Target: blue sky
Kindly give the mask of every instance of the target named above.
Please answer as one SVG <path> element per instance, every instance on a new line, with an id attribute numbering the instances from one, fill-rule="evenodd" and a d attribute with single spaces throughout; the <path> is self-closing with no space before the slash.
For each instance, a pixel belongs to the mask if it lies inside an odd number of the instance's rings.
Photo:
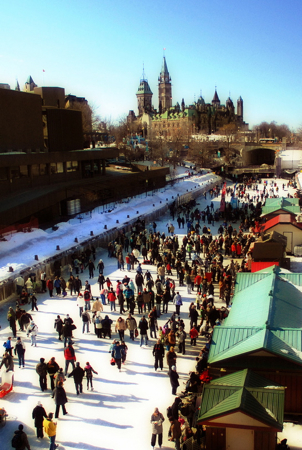
<path id="1" fill-rule="evenodd" d="M 169 0 L 146 2 L 135 0 L 124 1 L 92 0 L 55 0 L 49 1 L 15 0 L 1 4 L 0 29 L 1 44 L 0 55 L 0 83 L 9 83 L 14 89 L 16 77 L 22 89 L 28 76 L 32 76 L 37 85 L 65 87 L 65 93 L 86 97 L 89 102 L 97 107 L 98 114 L 113 121 L 123 117 L 132 109 L 137 113 L 136 92 L 144 69 L 153 94 L 153 105 L 158 108 L 157 81 L 161 66 L 164 47 L 168 67 L 172 81 L 173 105 L 184 98 L 187 105 L 197 99 L 201 91 L 206 103 L 212 100 L 216 85 L 221 102 L 225 103 L 229 93 L 235 104 L 240 94 L 244 101 L 244 119 L 252 126 L 261 122 L 274 120 L 279 124 L 285 123 L 293 130 L 302 124 L 301 54 L 302 42 L 302 0 L 228 0 L 214 0 L 206 2 L 202 0 L 173 1 Z"/>

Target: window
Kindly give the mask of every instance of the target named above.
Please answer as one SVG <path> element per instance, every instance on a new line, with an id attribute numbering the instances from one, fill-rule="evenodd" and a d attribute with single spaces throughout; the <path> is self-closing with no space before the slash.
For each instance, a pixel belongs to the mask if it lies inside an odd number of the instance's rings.
<path id="1" fill-rule="evenodd" d="M 57 168 L 56 163 L 50 163 L 50 174 L 54 174 L 57 173 Z"/>
<path id="2" fill-rule="evenodd" d="M 46 164 L 42 163 L 44 164 L 40 164 L 40 175 L 46 175 Z"/>
<path id="3" fill-rule="evenodd" d="M 71 172 L 79 170 L 78 169 L 78 161 L 67 161 L 66 164 L 66 168 L 67 172 Z"/>
<path id="4" fill-rule="evenodd" d="M 0 180 L 7 180 L 7 168 L 3 167 L 5 168 L 0 168 Z"/>
<path id="5" fill-rule="evenodd" d="M 39 166 L 38 164 L 34 164 L 31 166 L 31 170 L 32 176 L 38 176 L 40 175 L 40 171 Z"/>
<path id="6" fill-rule="evenodd" d="M 20 170 L 19 166 L 15 166 L 17 167 L 11 167 L 10 172 L 11 170 L 11 178 L 19 178 L 20 176 Z"/>
<path id="7" fill-rule="evenodd" d="M 62 162 L 58 162 L 57 165 L 57 173 L 63 173 L 64 171 L 63 167 L 63 163 Z"/>
<path id="8" fill-rule="evenodd" d="M 26 165 L 21 165 L 20 168 L 20 177 L 28 177 L 28 166 Z"/>

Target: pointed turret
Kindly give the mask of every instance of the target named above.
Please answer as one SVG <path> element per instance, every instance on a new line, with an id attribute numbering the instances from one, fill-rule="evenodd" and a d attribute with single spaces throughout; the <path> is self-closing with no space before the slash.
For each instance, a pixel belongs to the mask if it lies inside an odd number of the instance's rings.
<path id="1" fill-rule="evenodd" d="M 216 87 L 215 86 L 215 91 L 214 96 L 212 102 L 212 106 L 217 107 L 221 106 L 220 105 L 220 100 L 218 96 Z"/>
<path id="2" fill-rule="evenodd" d="M 230 111 L 233 115 L 234 111 L 234 106 L 233 102 L 229 96 L 228 99 L 226 101 L 226 107 L 228 111 Z"/>
<path id="3" fill-rule="evenodd" d="M 162 68 L 161 67 L 160 77 L 165 78 L 169 78 L 169 74 L 167 66 L 165 57 L 163 57 Z"/>
<path id="4" fill-rule="evenodd" d="M 23 89 L 27 92 L 33 91 L 35 86 L 36 88 L 37 86 L 33 80 L 31 76 L 30 75 L 25 83 L 25 88 Z"/>
<path id="5" fill-rule="evenodd" d="M 181 108 L 184 113 L 185 108 L 185 104 L 184 99 L 183 97 L 181 104 Z"/>
<path id="6" fill-rule="evenodd" d="M 16 80 L 15 92 L 16 91 L 20 91 L 20 88 L 18 80 Z"/>
<path id="7" fill-rule="evenodd" d="M 138 108 L 139 116 L 140 116 L 146 111 L 151 111 L 152 107 L 152 96 L 153 94 L 150 88 L 149 84 L 147 80 L 144 76 L 144 71 L 143 73 L 143 77 L 140 82 L 137 93 L 136 93 L 138 104 Z"/>
<path id="8" fill-rule="evenodd" d="M 159 98 L 158 102 L 160 106 L 161 103 L 162 112 L 164 112 L 170 108 L 171 108 L 172 104 L 172 93 L 171 78 L 169 74 L 165 57 L 163 57 L 163 60 L 160 75 L 158 79 L 159 83 L 158 88 L 158 94 Z"/>

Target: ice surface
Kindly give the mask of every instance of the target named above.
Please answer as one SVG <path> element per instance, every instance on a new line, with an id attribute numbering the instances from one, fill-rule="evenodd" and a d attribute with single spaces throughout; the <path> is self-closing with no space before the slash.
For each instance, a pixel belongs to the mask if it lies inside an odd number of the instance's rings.
<path id="1" fill-rule="evenodd" d="M 68 313 L 75 320 L 77 327 L 74 334 L 76 357 L 83 367 L 88 360 L 99 375 L 94 375 L 94 392 L 88 391 L 84 382 L 84 394 L 76 396 L 73 380 L 68 378 L 65 384 L 68 400 L 67 407 L 68 415 L 63 417 L 61 412 L 58 420 L 57 439 L 61 449 L 113 450 L 150 450 L 151 429 L 150 418 L 155 406 L 166 416 L 166 409 L 173 401 L 166 365 L 163 371 L 154 372 L 152 350 L 155 339 L 149 340 L 150 346 L 140 348 L 138 340 L 131 342 L 126 331 L 126 342 L 128 346 L 128 354 L 126 363 L 122 368 L 122 372 L 118 372 L 117 368 L 110 365 L 109 339 L 99 341 L 93 333 L 82 334 L 80 317 L 75 297 L 68 296 L 64 299 L 59 297 L 49 298 L 48 294 L 38 294 L 38 312 L 32 312 L 33 317 L 39 328 L 37 347 L 31 347 L 29 340 L 22 331 L 18 333 L 26 343 L 25 368 L 20 370 L 15 357 L 15 376 L 14 391 L 0 401 L 0 407 L 4 407 L 8 414 L 7 424 L 0 432 L 0 450 L 7 450 L 11 448 L 11 438 L 19 423 L 23 423 L 30 442 L 32 450 L 49 448 L 46 437 L 41 441 L 36 438 L 31 413 L 37 401 L 41 401 L 47 412 L 54 411 L 54 402 L 50 395 L 50 390 L 41 393 L 35 367 L 42 356 L 47 361 L 54 355 L 60 366 L 64 367 L 63 346 L 53 328 L 54 320 L 57 314 L 63 317 Z M 89 236 L 90 230 L 109 222 L 109 215 L 99 214 L 96 210 L 90 219 L 78 224 L 60 224 L 57 231 L 49 233 L 39 230 L 32 233 L 13 235 L 9 241 L 0 243 L 0 266 L 6 267 L 2 276 L 6 276 L 8 266 L 23 267 L 34 263 L 33 255 L 38 254 L 40 260 L 54 254 L 57 243 L 62 249 L 72 245 L 75 236 L 85 239 Z M 194 369 L 194 359 L 201 346 L 201 341 L 197 348 L 192 349 L 187 341 L 187 351 L 185 356 L 178 355 L 177 370 L 180 376 L 180 392 L 190 370 Z M 116 259 L 108 259 L 106 250 L 99 250 L 97 254 L 96 262 L 101 257 L 105 264 L 104 274 L 115 281 L 121 278 L 126 272 L 117 271 Z M 301 449 L 301 427 L 285 424 L 284 432 L 279 434 L 280 438 L 287 437 L 291 449 Z M 131 204 L 121 204 L 118 216 L 121 224 L 129 205 L 135 213 L 138 209 L 142 215 L 149 206 L 149 199 L 140 198 Z M 11 334 L 6 321 L 7 308 L 14 303 L 7 301 L 0 304 L 0 333 L 2 343 Z M 181 313 L 186 325 L 186 332 L 189 328 L 188 311 L 189 303 L 195 299 L 194 293 L 188 295 L 184 286 L 178 289 L 183 297 Z M 164 421 L 163 450 L 174 448 L 174 444 L 168 441 L 168 418 Z M 157 221 L 159 231 L 167 231 L 166 223 L 171 218 L 166 215 Z M 175 187 L 185 192 L 192 183 L 200 183 L 196 180 L 179 182 Z M 163 325 L 174 310 L 174 306 L 169 304 L 169 315 L 162 315 L 158 324 Z M 96 276 L 92 281 L 92 290 L 94 296 L 99 294 Z M 105 306 L 105 312 L 115 321 L 119 316 L 118 312 L 110 313 L 109 306 Z M 200 198 L 200 207 L 204 208 L 212 200 Z M 218 307 L 222 304 L 218 299 L 218 290 L 215 286 L 215 303 Z M 88 277 L 87 270 L 81 276 L 83 283 Z M 147 266 L 153 276 L 155 276 L 155 267 Z M 213 234 L 217 233 L 219 223 L 212 227 Z M 213 199 L 216 209 L 219 205 L 220 199 Z M 165 198 L 173 194 L 166 191 L 161 198 Z M 134 278 L 135 273 L 128 273 Z M 135 314 L 137 320 L 141 317 Z"/>

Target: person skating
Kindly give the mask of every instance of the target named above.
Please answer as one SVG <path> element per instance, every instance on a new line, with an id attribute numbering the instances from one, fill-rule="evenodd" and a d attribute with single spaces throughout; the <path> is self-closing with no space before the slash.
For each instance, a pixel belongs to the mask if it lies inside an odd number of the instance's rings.
<path id="1" fill-rule="evenodd" d="M 198 331 L 195 326 L 190 330 L 191 346 L 196 346 L 196 340 L 198 336 Z"/>
<path id="2" fill-rule="evenodd" d="M 76 358 L 74 349 L 71 343 L 69 343 L 67 347 L 66 347 L 64 351 L 65 363 L 65 376 L 67 375 L 69 364 L 71 364 L 74 370 L 75 366 L 75 364 Z"/>
<path id="3" fill-rule="evenodd" d="M 129 328 L 130 338 L 130 339 L 134 341 L 135 337 L 135 331 L 137 328 L 137 323 L 134 317 L 131 316 L 131 314 L 129 314 L 127 319 L 126 320 L 126 325 L 128 330 Z"/>
<path id="4" fill-rule="evenodd" d="M 122 359 L 124 355 L 124 349 L 120 346 L 120 342 L 118 341 L 117 341 L 114 346 L 111 354 L 112 358 L 114 358 L 118 369 L 121 373 L 121 367 Z"/>
<path id="5" fill-rule="evenodd" d="M 158 339 L 156 344 L 154 345 L 153 350 L 153 355 L 155 358 L 154 367 L 156 372 L 158 365 L 162 371 L 163 369 L 163 360 L 165 352 L 164 345 L 162 344 L 160 339 Z"/>
<path id="6" fill-rule="evenodd" d="M 105 317 L 105 319 L 101 320 L 101 324 L 102 326 L 101 330 L 101 334 L 105 339 L 107 335 L 108 335 L 111 340 L 111 326 L 113 322 L 109 317 L 107 314 Z"/>
<path id="7" fill-rule="evenodd" d="M 35 295 L 34 294 L 30 294 L 30 299 L 32 307 L 32 311 L 34 311 L 35 308 L 37 312 L 38 310 L 37 303 L 37 299 Z"/>
<path id="8" fill-rule="evenodd" d="M 36 366 L 36 372 L 39 376 L 39 381 L 41 389 L 41 390 L 43 393 L 46 389 L 47 391 L 47 365 L 44 358 L 40 358 L 40 364 L 39 362 Z"/>
<path id="9" fill-rule="evenodd" d="M 88 334 L 89 332 L 89 325 L 91 322 L 91 320 L 89 312 L 87 310 L 82 313 L 82 319 L 83 327 L 82 332 L 84 335 L 85 327 Z"/>
<path id="10" fill-rule="evenodd" d="M 53 392 L 52 399 L 53 397 L 56 405 L 55 418 L 59 418 L 59 411 L 61 405 L 62 407 L 63 415 L 64 415 L 68 414 L 64 405 L 68 402 L 65 390 L 63 387 L 63 383 L 59 382 L 57 387 L 53 390 Z"/>
<path id="11" fill-rule="evenodd" d="M 180 327 L 178 332 L 176 334 L 178 338 L 178 345 L 179 349 L 178 352 L 183 354 L 184 356 L 185 354 L 185 347 L 186 333 L 183 328 L 184 327 Z"/>
<path id="12" fill-rule="evenodd" d="M 159 412 L 158 408 L 155 408 L 154 412 L 151 416 L 152 432 L 151 441 L 151 445 L 154 449 L 154 447 L 156 443 L 156 436 L 158 436 L 158 444 L 161 449 L 162 443 L 162 437 L 163 427 L 162 425 L 164 421 L 165 420 L 163 415 Z"/>
<path id="13" fill-rule="evenodd" d="M 33 319 L 30 323 L 30 324 L 27 329 L 27 337 L 29 337 L 30 335 L 31 341 L 31 346 L 37 346 L 36 343 L 36 339 L 38 331 L 38 327 L 37 326 L 34 322 Z"/>
<path id="14" fill-rule="evenodd" d="M 17 449 L 18 450 L 22 450 L 26 449 L 31 450 L 30 445 L 26 434 L 23 430 L 24 428 L 22 424 L 21 423 L 18 427 L 18 430 L 15 431 L 12 440 L 12 447 Z"/>
<path id="15" fill-rule="evenodd" d="M 177 388 L 179 385 L 178 379 L 179 377 L 178 373 L 176 372 L 176 368 L 174 365 L 170 368 L 169 373 L 170 382 L 172 387 L 172 395 L 176 395 Z"/>
<path id="16" fill-rule="evenodd" d="M 169 417 L 170 425 L 170 433 L 169 433 L 171 437 L 167 440 L 172 441 L 175 443 L 175 448 L 176 450 L 180 450 L 180 445 L 181 429 L 180 422 L 172 417 Z"/>
<path id="17" fill-rule="evenodd" d="M 12 351 L 14 347 L 12 345 L 12 338 L 10 337 L 8 337 L 7 341 L 4 342 L 3 346 L 9 354 L 11 357 L 12 355 Z"/>
<path id="18" fill-rule="evenodd" d="M 78 362 L 76 363 L 76 367 L 68 376 L 69 378 L 73 376 L 74 380 L 77 395 L 79 395 L 81 392 L 82 394 L 83 388 L 82 382 L 84 375 L 84 369 L 80 367 L 80 363 Z"/>
<path id="19" fill-rule="evenodd" d="M 115 327 L 115 331 L 119 333 L 120 340 L 123 340 L 124 338 L 124 333 L 127 328 L 125 320 L 121 317 L 119 317 L 116 322 Z"/>
<path id="20" fill-rule="evenodd" d="M 57 423 L 52 421 L 53 417 L 53 413 L 49 413 L 47 418 L 44 419 L 43 423 L 43 427 L 45 432 L 49 438 L 50 444 L 49 450 L 53 450 L 59 446 L 55 444 L 56 434 Z"/>
<path id="21" fill-rule="evenodd" d="M 25 345 L 22 341 L 20 336 L 19 338 L 18 336 L 16 345 L 14 351 L 15 356 L 17 353 L 19 362 L 19 368 L 21 368 L 21 365 L 24 369 L 25 361 L 24 357 L 25 353 Z"/>
<path id="22" fill-rule="evenodd" d="M 142 318 L 139 323 L 138 327 L 140 330 L 141 339 L 140 342 L 140 348 L 143 344 L 143 340 L 145 339 L 145 344 L 147 347 L 148 343 L 148 336 L 147 331 L 149 327 L 148 328 L 148 323 L 143 314 Z"/>
<path id="23" fill-rule="evenodd" d="M 59 370 L 59 366 L 57 362 L 55 361 L 55 357 L 54 358 L 53 356 L 47 364 L 47 371 L 49 375 L 50 379 L 51 387 L 52 392 L 55 387 L 55 384 L 54 379 L 55 375 Z"/>
<path id="24" fill-rule="evenodd" d="M 58 333 L 58 340 L 62 340 L 61 337 L 61 336 L 63 333 L 63 322 L 59 315 L 58 314 L 56 320 L 55 318 L 54 327 L 55 329 Z"/>
<path id="25" fill-rule="evenodd" d="M 70 342 L 72 338 L 72 333 L 74 328 L 75 329 L 76 328 L 73 322 L 73 319 L 67 314 L 65 319 L 64 320 L 64 324 L 63 328 L 62 333 L 64 337 L 64 346 L 65 348 L 68 340 Z"/>
<path id="26" fill-rule="evenodd" d="M 9 325 L 13 333 L 14 338 L 16 338 L 16 314 L 12 307 L 9 307 L 8 313 L 7 315 L 7 319 L 9 323 Z"/>
<path id="27" fill-rule="evenodd" d="M 40 401 L 39 400 L 36 406 L 33 410 L 32 413 L 32 417 L 34 420 L 34 425 L 36 429 L 37 434 L 37 438 L 41 438 L 41 440 L 44 436 L 43 431 L 43 419 L 48 417 L 47 416 L 46 412 Z"/>
<path id="28" fill-rule="evenodd" d="M 0 370 L 1 369 L 3 365 L 6 369 L 6 372 L 13 371 L 14 371 L 14 364 L 12 356 L 10 356 L 8 352 L 4 352 L 0 366 Z"/>
<path id="29" fill-rule="evenodd" d="M 89 390 L 89 385 L 90 383 L 91 391 L 93 391 L 93 386 L 92 381 L 93 377 L 93 373 L 98 374 L 92 367 L 89 362 L 86 362 L 86 365 L 84 369 L 84 375 L 86 376 L 87 380 L 87 390 Z"/>
<path id="30" fill-rule="evenodd" d="M 180 315 L 180 306 L 183 304 L 182 301 L 181 295 L 177 292 L 174 298 L 174 300 L 176 308 L 176 313 L 179 317 Z"/>

